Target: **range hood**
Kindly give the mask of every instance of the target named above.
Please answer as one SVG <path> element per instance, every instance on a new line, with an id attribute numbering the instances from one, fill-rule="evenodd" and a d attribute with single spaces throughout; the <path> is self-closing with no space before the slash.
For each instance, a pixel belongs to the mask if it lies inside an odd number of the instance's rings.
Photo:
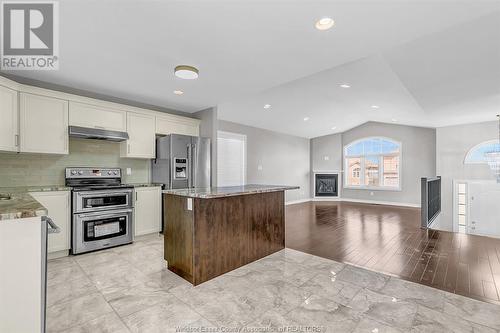
<path id="1" fill-rule="evenodd" d="M 81 127 L 77 126 L 69 126 L 69 136 L 71 137 L 88 139 L 107 140 L 107 141 L 120 142 L 129 139 L 129 136 L 127 132 L 123 132 L 94 128 Z"/>

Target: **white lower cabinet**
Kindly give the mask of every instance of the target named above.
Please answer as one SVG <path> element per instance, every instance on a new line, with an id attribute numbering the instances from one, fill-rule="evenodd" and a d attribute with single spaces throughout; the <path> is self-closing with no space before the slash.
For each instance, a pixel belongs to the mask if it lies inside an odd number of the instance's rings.
<path id="1" fill-rule="evenodd" d="M 135 189 L 134 228 L 134 232 L 135 236 L 143 235 L 158 232 L 160 232 L 161 228 L 161 187 L 139 187 Z"/>
<path id="2" fill-rule="evenodd" d="M 46 192 L 31 192 L 30 194 L 48 210 L 48 215 L 60 229 L 60 233 L 48 234 L 48 253 L 62 251 L 70 250 L 71 240 L 70 236 L 71 230 L 70 205 L 70 191 L 48 191 Z"/>

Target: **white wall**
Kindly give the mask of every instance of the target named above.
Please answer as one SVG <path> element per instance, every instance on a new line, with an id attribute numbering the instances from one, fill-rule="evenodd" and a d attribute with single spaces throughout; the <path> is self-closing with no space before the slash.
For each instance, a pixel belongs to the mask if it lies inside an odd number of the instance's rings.
<path id="1" fill-rule="evenodd" d="M 440 228 L 447 230 L 452 230 L 453 208 L 453 197 L 452 179 L 470 179 L 479 180 L 486 179 L 490 180 L 494 179 L 492 174 L 487 165 L 464 165 L 463 161 L 469 149 L 482 142 L 498 138 L 498 123 L 494 121 L 480 123 L 437 128 L 436 133 L 436 167 L 437 175 L 442 175 L 442 210 L 440 222 Z"/>
<path id="2" fill-rule="evenodd" d="M 300 186 L 300 190 L 286 191 L 286 201 L 292 201 L 306 199 L 310 198 L 310 140 L 305 138 L 297 137 L 257 128 L 219 120 L 218 125 L 219 130 L 247 135 L 247 184 L 295 185 Z M 259 171 L 259 165 L 263 167 Z"/>

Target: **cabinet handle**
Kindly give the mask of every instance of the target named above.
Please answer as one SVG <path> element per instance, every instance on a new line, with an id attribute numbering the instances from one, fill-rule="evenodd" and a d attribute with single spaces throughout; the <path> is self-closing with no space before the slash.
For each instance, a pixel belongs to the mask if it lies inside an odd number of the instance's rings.
<path id="1" fill-rule="evenodd" d="M 135 200 L 138 201 L 138 193 L 136 190 L 135 195 Z"/>
<path id="2" fill-rule="evenodd" d="M 15 146 L 18 147 L 19 145 L 19 134 L 16 134 L 15 137 Z"/>

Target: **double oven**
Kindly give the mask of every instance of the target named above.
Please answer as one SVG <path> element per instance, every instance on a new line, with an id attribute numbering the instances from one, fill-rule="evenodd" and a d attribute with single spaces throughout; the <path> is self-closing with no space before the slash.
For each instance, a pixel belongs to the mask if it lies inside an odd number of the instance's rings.
<path id="1" fill-rule="evenodd" d="M 72 187 L 72 254 L 79 254 L 133 242 L 133 199 L 133 187 L 121 184 L 121 170 L 116 168 L 66 168 L 66 185 Z"/>

